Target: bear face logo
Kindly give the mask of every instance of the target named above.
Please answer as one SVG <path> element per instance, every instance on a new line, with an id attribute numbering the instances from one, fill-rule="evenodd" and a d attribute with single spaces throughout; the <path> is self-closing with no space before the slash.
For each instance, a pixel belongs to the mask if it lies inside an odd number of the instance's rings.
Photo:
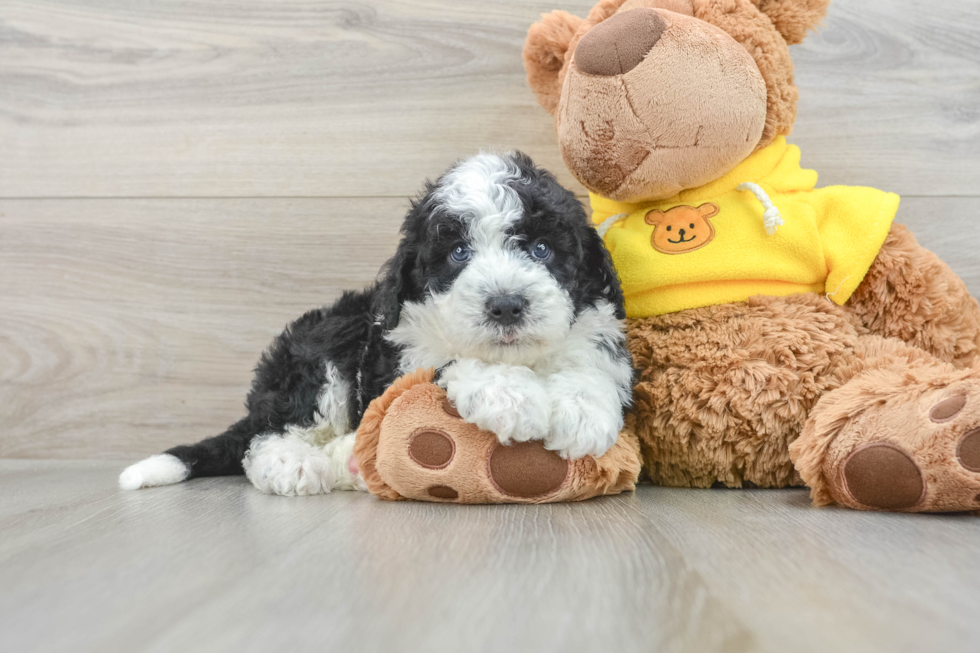
<path id="1" fill-rule="evenodd" d="M 655 227 L 651 240 L 652 247 L 663 254 L 681 254 L 694 251 L 709 244 L 715 236 L 715 230 L 709 220 L 720 212 L 719 207 L 713 203 L 706 203 L 696 207 L 683 205 L 671 208 L 667 211 L 653 210 L 646 214 L 644 222 Z"/>

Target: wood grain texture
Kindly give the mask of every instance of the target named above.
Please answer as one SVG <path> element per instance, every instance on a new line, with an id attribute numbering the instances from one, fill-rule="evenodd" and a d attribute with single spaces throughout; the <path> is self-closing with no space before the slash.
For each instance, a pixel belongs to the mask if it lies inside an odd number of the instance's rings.
<path id="1" fill-rule="evenodd" d="M 905 195 L 978 195 L 980 162 L 980 2 L 949 2 L 923 3 L 917 0 L 833 0 L 827 19 L 818 34 L 792 50 L 801 100 L 793 139 L 804 152 L 804 164 L 819 171 L 822 184 L 870 185 Z"/>
<path id="2" fill-rule="evenodd" d="M 135 4 L 121 0 L 6 0 L 0 10 L 0 197 L 240 196 L 403 196 L 413 193 L 422 177 L 438 175 L 451 161 L 485 147 L 522 148 L 572 185 L 556 149 L 552 120 L 536 105 L 525 81 L 519 52 L 527 29 L 541 12 L 559 8 L 584 16 L 592 0 L 431 0 L 425 1 L 239 0 L 219 3 L 179 0 Z M 980 7 L 976 2 L 947 2 L 927 7 L 917 0 L 835 0 L 823 30 L 794 50 L 802 101 L 795 135 L 810 166 L 819 169 L 825 182 L 871 185 L 908 195 L 976 195 L 980 133 Z"/>
<path id="3" fill-rule="evenodd" d="M 0 302 L 0 457 L 110 457 L 157 449 L 219 432 L 240 416 L 253 365 L 275 334 L 305 311 L 335 300 L 343 290 L 367 286 L 396 247 L 399 227 L 410 202 L 404 200 L 66 200 L 0 202 Z"/>
<path id="4" fill-rule="evenodd" d="M 460 506 L 384 502 L 357 492 L 294 499 L 262 495 L 240 478 L 200 479 L 178 486 L 123 493 L 113 487 L 120 463 L 56 461 L 0 461 L 0 638 L 10 650 L 51 653 L 200 650 L 243 653 L 274 650 L 455 651 L 607 651 L 778 652 L 971 650 L 975 648 L 980 523 L 975 516 L 888 515 L 809 507 L 805 491 L 710 491 L 641 487 L 636 494 L 572 504 L 532 506 Z"/>
<path id="5" fill-rule="evenodd" d="M 0 196 L 403 196 L 413 193 L 423 177 L 439 175 L 452 161 L 485 148 L 521 148 L 562 174 L 551 119 L 536 104 L 525 83 L 520 51 L 528 26 L 554 4 L 546 0 L 400 2 L 395 0 L 247 0 L 219 3 L 172 0 L 136 5 L 125 1 L 30 0 L 3 4 L 4 31 L 0 43 Z M 579 0 L 568 8 L 585 13 L 591 4 Z"/>
<path id="6" fill-rule="evenodd" d="M 366 286 L 396 248 L 398 227 L 408 207 L 408 199 L 349 199 L 157 200 L 0 200 L 0 307 L 0 458 L 136 458 L 220 432 L 243 414 L 242 405 L 257 357 L 284 325 L 308 310 L 332 301 L 344 290 Z M 900 220 L 910 225 L 923 244 L 937 252 L 965 279 L 974 295 L 980 295 L 980 263 L 973 244 L 980 235 L 980 198 L 909 198 L 900 211 Z"/>

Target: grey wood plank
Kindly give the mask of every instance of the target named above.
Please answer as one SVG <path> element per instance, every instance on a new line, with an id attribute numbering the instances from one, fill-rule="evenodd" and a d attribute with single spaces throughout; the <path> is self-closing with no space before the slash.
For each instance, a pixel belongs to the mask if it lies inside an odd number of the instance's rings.
<path id="1" fill-rule="evenodd" d="M 753 631 L 764 631 L 773 642 L 803 641 L 815 632 L 826 650 L 842 651 L 929 650 L 975 651 L 975 616 L 980 608 L 980 567 L 974 563 L 980 551 L 980 522 L 975 515 L 904 515 L 853 511 L 843 508 L 812 508 L 806 491 L 724 490 L 712 491 L 651 489 L 640 493 L 636 508 L 657 525 L 671 544 L 683 547 L 688 561 L 707 579 L 712 588 L 728 598 L 735 614 Z"/>
<path id="2" fill-rule="evenodd" d="M 552 122 L 536 105 L 524 81 L 520 52 L 526 29 L 540 13 L 558 7 L 584 16 L 592 0 L 531 0 L 400 2 L 396 0 L 239 0 L 219 4 L 180 0 L 135 4 L 118 0 L 9 0 L 0 7 L 0 144 L 0 197 L 216 196 L 403 196 L 413 193 L 421 177 L 437 175 L 454 159 L 487 147 L 524 149 L 570 184 L 556 147 Z M 827 182 L 872 185 L 908 195 L 973 195 L 977 193 L 980 104 L 980 6 L 971 1 L 926 6 L 917 0 L 835 0 L 823 31 L 794 49 L 802 101 L 795 138 Z"/>
<path id="3" fill-rule="evenodd" d="M 0 455 L 10 457 L 126 457 L 219 432 L 240 416 L 252 369 L 260 353 L 283 326 L 306 311 L 333 301 L 344 289 L 358 289 L 373 281 L 382 263 L 394 252 L 408 199 L 327 200 L 61 201 L 3 202 L 0 213 L 0 393 Z"/>
<path id="4" fill-rule="evenodd" d="M 833 0 L 823 27 L 801 45 L 792 48 L 800 97 L 798 120 L 791 139 L 802 147 L 805 166 L 818 170 L 823 185 L 844 184 L 873 186 L 905 195 L 977 195 L 980 191 L 980 110 L 980 3 L 947 1 L 928 3 L 915 0 Z"/>
<path id="5" fill-rule="evenodd" d="M 755 651 L 754 637 L 732 616 L 726 598 L 713 593 L 676 548 L 667 543 L 656 527 L 620 499 L 568 505 L 473 507 L 381 502 L 369 495 L 344 493 L 294 500 L 260 494 L 241 479 L 212 479 L 144 492 L 121 493 L 112 488 L 118 465 L 0 461 L 0 497 L 10 484 L 45 488 L 37 497 L 27 493 L 2 501 L 15 504 L 0 521 L 0 638 L 18 651 L 266 651 L 270 650 L 507 651 L 596 650 Z"/>
<path id="6" fill-rule="evenodd" d="M 554 4 L 545 0 L 399 2 L 395 0 L 237 0 L 221 4 L 174 0 L 135 5 L 124 0 L 7 2 L 0 8 L 4 29 L 0 44 L 0 196 L 402 196 L 414 193 L 422 177 L 440 174 L 453 160 L 485 148 L 521 148 L 562 173 L 551 120 L 536 104 L 525 83 L 520 51 L 527 27 Z M 568 7 L 586 13 L 591 3 L 578 0 Z"/>
<path id="7" fill-rule="evenodd" d="M 272 650 L 503 651 L 870 651 L 974 650 L 979 591 L 980 520 L 970 515 L 909 516 L 811 508 L 805 491 L 695 490 L 642 486 L 636 494 L 565 505 L 464 507 L 410 503 L 383 503 L 368 495 L 347 493 L 301 498 L 262 496 L 241 478 L 200 479 L 181 485 L 129 493 L 114 489 L 119 462 L 6 460 L 0 462 L 0 642 L 17 651 L 263 651 Z"/>
<path id="8" fill-rule="evenodd" d="M 257 357 L 283 326 L 306 311 L 333 300 L 344 290 L 367 285 L 396 247 L 398 226 L 408 205 L 407 199 L 161 200 L 0 200 L 0 388 L 0 456 L 19 458 L 136 458 L 220 432 L 242 414 L 242 405 Z M 924 245 L 936 251 L 964 278 L 974 295 L 980 295 L 980 262 L 972 247 L 980 233 L 980 198 L 907 198 L 898 219 L 910 225 Z"/>

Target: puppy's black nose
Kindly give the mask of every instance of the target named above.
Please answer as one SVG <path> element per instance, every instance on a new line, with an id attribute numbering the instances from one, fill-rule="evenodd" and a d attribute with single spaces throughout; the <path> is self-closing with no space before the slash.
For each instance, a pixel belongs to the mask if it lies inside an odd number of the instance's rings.
<path id="1" fill-rule="evenodd" d="M 526 301 L 522 296 L 513 294 L 495 296 L 489 300 L 486 305 L 486 312 L 488 317 L 491 321 L 503 326 L 509 326 L 518 322 L 522 319 L 524 311 L 526 307 Z"/>

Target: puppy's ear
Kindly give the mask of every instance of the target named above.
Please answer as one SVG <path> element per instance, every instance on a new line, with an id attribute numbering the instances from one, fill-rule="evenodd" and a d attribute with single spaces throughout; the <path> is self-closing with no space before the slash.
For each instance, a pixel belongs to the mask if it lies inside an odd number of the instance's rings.
<path id="1" fill-rule="evenodd" d="M 523 57 L 528 83 L 541 106 L 553 115 L 560 100 L 560 88 L 559 77 L 570 42 L 583 19 L 563 11 L 554 11 L 549 14 L 543 14 L 541 20 L 530 27 L 523 49 Z"/>
<path id="2" fill-rule="evenodd" d="M 791 45 L 801 43 L 804 39 L 808 31 L 815 28 L 825 16 L 830 0 L 753 0 L 761 12 L 769 18 L 787 43 Z"/>
<path id="3" fill-rule="evenodd" d="M 400 317 L 401 306 L 407 301 L 419 298 L 422 292 L 417 276 L 417 268 L 422 236 L 428 214 L 427 200 L 431 192 L 431 186 L 424 199 L 414 202 L 402 226 L 402 238 L 394 256 L 386 262 L 381 271 L 375 296 L 373 309 L 376 319 L 380 319 L 383 330 L 388 331 L 396 327 Z"/>
<path id="4" fill-rule="evenodd" d="M 615 314 L 618 319 L 625 319 L 625 313 L 624 298 L 619 280 L 608 251 L 605 246 L 601 237 L 593 227 L 586 225 L 584 229 L 582 241 L 584 257 L 583 270 L 590 275 L 586 283 L 586 295 L 594 302 L 604 298 L 615 306 Z"/>

